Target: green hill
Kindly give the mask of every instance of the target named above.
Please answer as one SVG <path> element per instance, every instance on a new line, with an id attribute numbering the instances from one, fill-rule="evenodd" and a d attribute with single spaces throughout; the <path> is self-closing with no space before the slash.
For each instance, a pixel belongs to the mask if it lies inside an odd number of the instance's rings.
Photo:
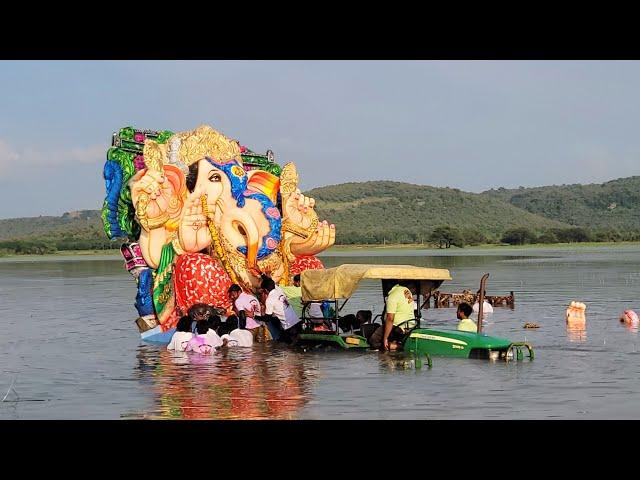
<path id="1" fill-rule="evenodd" d="M 494 240 L 511 228 L 526 227 L 538 230 L 570 227 L 565 223 L 552 220 L 530 213 L 492 196 L 464 192 L 457 189 L 441 188 L 386 181 L 370 181 L 372 182 L 350 183 L 316 188 L 305 193 L 316 199 L 316 208 L 320 217 L 337 225 L 337 243 L 380 243 L 384 241 L 396 243 L 420 243 L 425 241 L 436 226 L 453 225 L 462 231 L 463 236 L 469 235 L 469 231 L 477 231 Z"/>
<path id="2" fill-rule="evenodd" d="M 575 226 L 587 226 L 597 229 L 640 230 L 640 176 L 633 176 L 614 180 L 601 184 L 549 186 L 544 187 L 513 189 L 500 189 L 483 192 L 483 196 L 508 202 L 512 205 L 532 213 Z"/>
<path id="3" fill-rule="evenodd" d="M 51 216 L 45 216 L 21 218 L 5 219 L 0 219 L 0 240 L 16 239 L 47 236 L 69 236 L 90 237 L 97 234 L 104 237 L 104 232 L 99 210 L 81 210 L 83 211 L 68 212 L 59 217 Z"/>
<path id="4" fill-rule="evenodd" d="M 4 251 L 20 253 L 49 253 L 58 250 L 74 250 L 119 248 L 119 244 L 110 242 L 105 235 L 99 210 L 81 210 L 83 211 L 68 212 L 59 217 L 51 216 L 46 216 L 6 219 L 0 219 L 0 253 Z"/>

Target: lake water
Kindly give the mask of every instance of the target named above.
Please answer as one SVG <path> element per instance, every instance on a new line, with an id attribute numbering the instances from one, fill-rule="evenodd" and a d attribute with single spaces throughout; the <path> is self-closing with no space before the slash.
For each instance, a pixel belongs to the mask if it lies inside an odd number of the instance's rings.
<path id="1" fill-rule="evenodd" d="M 122 418 L 261 419 L 640 419 L 640 358 L 638 334 L 617 321 L 623 309 L 640 310 L 640 245 L 626 245 L 617 247 L 433 251 L 391 250 L 336 252 L 321 257 L 328 268 L 343 263 L 376 263 L 409 264 L 450 269 L 453 280 L 442 285 L 441 291 L 477 290 L 481 274 L 489 272 L 488 295 L 515 293 L 515 308 L 497 308 L 485 324 L 486 334 L 530 342 L 535 348 L 535 360 L 510 363 L 433 357 L 433 369 L 408 367 L 403 356 L 366 352 L 297 352 L 275 345 L 256 345 L 251 349 L 237 349 L 207 357 L 169 352 L 162 346 L 141 342 L 135 323 L 135 285 L 118 256 L 0 258 L 0 401 L 0 419 L 117 419 Z M 379 283 L 366 281 L 344 310 L 372 309 L 378 314 L 382 306 Z M 565 309 L 573 299 L 587 303 L 587 322 L 585 331 L 568 331 L 564 322 Z M 455 329 L 455 308 L 423 310 L 427 325 Z M 522 329 L 526 322 L 538 323 L 539 330 Z"/>

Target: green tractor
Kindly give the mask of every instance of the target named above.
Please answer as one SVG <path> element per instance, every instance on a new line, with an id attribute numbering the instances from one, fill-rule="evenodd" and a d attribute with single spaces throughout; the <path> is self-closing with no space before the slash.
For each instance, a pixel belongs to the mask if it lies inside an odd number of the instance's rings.
<path id="1" fill-rule="evenodd" d="M 451 279 L 449 270 L 403 265 L 344 264 L 335 268 L 303 271 L 301 275 L 303 310 L 303 327 L 296 344 L 306 349 L 316 346 L 329 345 L 349 350 L 371 348 L 368 338 L 378 326 L 375 322 L 362 325 L 360 333 L 340 333 L 338 317 L 339 312 L 357 289 L 360 282 L 365 279 L 381 279 L 385 308 L 380 316 L 383 323 L 387 294 L 396 284 L 415 287 L 417 306 L 445 281 Z M 481 279 L 477 332 L 468 332 L 453 330 L 421 328 L 421 307 L 415 310 L 415 318 L 399 325 L 405 333 L 401 349 L 417 358 L 419 365 L 423 356 L 432 365 L 431 356 L 442 356 L 498 360 L 524 360 L 525 350 L 530 359 L 534 359 L 534 350 L 529 344 L 486 335 L 482 331 L 484 292 L 488 273 Z M 312 317 L 308 313 L 310 304 L 320 302 L 332 304 L 329 315 Z"/>

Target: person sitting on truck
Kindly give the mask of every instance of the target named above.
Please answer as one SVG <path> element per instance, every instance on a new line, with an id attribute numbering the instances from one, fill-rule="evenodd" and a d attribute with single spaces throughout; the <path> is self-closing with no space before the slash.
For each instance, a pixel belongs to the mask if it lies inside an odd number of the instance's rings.
<path id="1" fill-rule="evenodd" d="M 456 313 L 457 317 L 460 321 L 457 326 L 457 330 L 471 332 L 477 332 L 477 324 L 473 320 L 469 318 L 473 311 L 472 307 L 467 303 L 461 303 L 458 307 Z"/>
<path id="2" fill-rule="evenodd" d="M 268 323 L 274 339 L 280 340 L 291 343 L 296 336 L 300 327 L 300 319 L 289 303 L 287 297 L 280 287 L 276 286 L 275 282 L 269 276 L 262 274 L 262 279 L 260 287 L 262 292 L 261 299 L 264 299 L 262 320 Z"/>
<path id="3" fill-rule="evenodd" d="M 386 304 L 386 312 L 385 321 L 372 335 L 369 342 L 374 349 L 382 349 L 390 351 L 398 350 L 407 330 L 415 326 L 415 322 L 410 322 L 415 318 L 414 301 L 413 295 L 417 289 L 413 283 L 408 287 L 396 284 L 389 292 Z"/>

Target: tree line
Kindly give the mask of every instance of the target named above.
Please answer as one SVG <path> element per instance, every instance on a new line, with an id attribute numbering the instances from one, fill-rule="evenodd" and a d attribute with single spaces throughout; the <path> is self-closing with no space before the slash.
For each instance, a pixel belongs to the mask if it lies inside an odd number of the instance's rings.
<path id="1" fill-rule="evenodd" d="M 640 241 L 640 230 L 621 230 L 614 228 L 589 229 L 582 227 L 556 228 L 537 230 L 524 227 L 511 228 L 500 234 L 487 233 L 473 227 L 463 228 L 447 225 L 436 226 L 431 232 L 411 231 L 380 230 L 376 232 L 338 232 L 338 239 L 337 244 L 359 244 L 378 245 L 386 243 L 395 244 L 429 244 L 440 248 L 461 247 L 485 244 L 506 244 L 513 245 L 592 242 L 607 242 Z"/>
<path id="2" fill-rule="evenodd" d="M 84 250 L 99 250 L 120 249 L 120 243 L 112 242 L 107 239 L 85 239 L 63 240 L 55 240 L 47 238 L 35 238 L 24 240 L 12 240 L 0 241 L 0 253 L 5 255 L 10 254 L 38 254 L 42 255 L 55 253 L 59 251 Z"/>
<path id="3" fill-rule="evenodd" d="M 500 235 L 487 233 L 473 227 L 463 228 L 447 225 L 441 225 L 429 231 L 410 229 L 403 231 L 382 228 L 375 231 L 338 231 L 338 245 L 418 244 L 432 245 L 441 248 L 460 247 L 488 244 L 505 244 L 514 245 L 593 242 L 640 241 L 640 230 L 621 230 L 614 228 L 588 229 L 583 227 L 555 228 L 538 231 L 521 227 L 508 229 Z M 30 238 L 32 239 L 0 241 L 0 255 L 15 254 L 51 254 L 60 251 L 85 250 L 116 250 L 120 248 L 120 242 L 113 242 L 105 238 L 76 239 Z"/>

